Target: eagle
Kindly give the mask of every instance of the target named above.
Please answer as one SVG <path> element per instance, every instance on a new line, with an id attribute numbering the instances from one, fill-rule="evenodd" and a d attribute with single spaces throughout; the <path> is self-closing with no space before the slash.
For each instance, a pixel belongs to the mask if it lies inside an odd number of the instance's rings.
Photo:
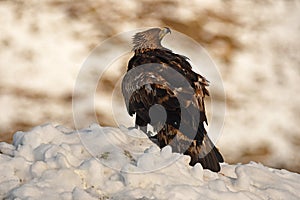
<path id="1" fill-rule="evenodd" d="M 131 58 L 128 63 L 127 71 L 122 81 L 122 92 L 126 105 L 127 110 L 130 116 L 135 115 L 135 127 L 139 128 L 143 131 L 161 148 L 169 144 L 172 148 L 172 151 L 191 156 L 190 164 L 192 166 L 200 162 L 203 168 L 216 172 L 220 171 L 220 163 L 224 161 L 222 155 L 209 138 L 205 129 L 204 123 L 208 124 L 205 112 L 204 98 L 209 95 L 207 88 L 209 82 L 202 76 L 193 71 L 188 57 L 174 53 L 169 49 L 162 46 L 161 42 L 165 35 L 172 32 L 167 26 L 163 28 L 153 28 L 137 33 L 133 36 L 133 50 L 134 54 Z M 158 133 L 154 136 L 150 135 L 147 131 L 147 124 L 152 125 L 153 129 Z"/>

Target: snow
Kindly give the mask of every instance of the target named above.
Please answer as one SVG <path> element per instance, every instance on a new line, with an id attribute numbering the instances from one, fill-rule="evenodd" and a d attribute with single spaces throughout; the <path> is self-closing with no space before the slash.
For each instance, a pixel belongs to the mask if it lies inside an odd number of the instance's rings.
<path id="1" fill-rule="evenodd" d="M 73 130 L 60 126 L 55 126 L 51 124 L 45 124 L 34 128 L 27 132 L 20 131 L 14 134 L 13 144 L 0 143 L 0 198 L 9 199 L 225 199 L 300 199 L 300 175 L 289 171 L 269 168 L 257 163 L 231 165 L 224 163 L 220 172 L 216 173 L 203 169 L 199 163 L 193 167 L 189 166 L 189 156 L 176 153 L 172 153 L 171 147 L 167 146 L 161 150 L 153 143 L 147 137 L 142 131 L 122 126 L 118 128 L 102 127 L 94 123 L 90 127 L 79 130 Z"/>

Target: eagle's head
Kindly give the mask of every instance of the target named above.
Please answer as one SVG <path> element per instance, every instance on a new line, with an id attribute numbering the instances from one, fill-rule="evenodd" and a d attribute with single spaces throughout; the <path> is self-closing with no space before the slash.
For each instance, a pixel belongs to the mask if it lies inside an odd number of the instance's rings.
<path id="1" fill-rule="evenodd" d="M 161 41 L 163 38 L 167 33 L 171 33 L 171 30 L 167 27 L 163 27 L 165 28 L 155 28 L 149 29 L 145 31 L 136 33 L 133 38 L 133 51 L 137 52 L 145 52 L 145 51 L 154 49 L 163 48 L 161 44 Z"/>

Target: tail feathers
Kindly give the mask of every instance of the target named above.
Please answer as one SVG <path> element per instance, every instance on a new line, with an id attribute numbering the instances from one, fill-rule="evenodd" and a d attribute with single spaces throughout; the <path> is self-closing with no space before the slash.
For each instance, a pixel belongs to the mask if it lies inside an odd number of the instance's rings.
<path id="1" fill-rule="evenodd" d="M 220 171 L 220 162 L 224 162 L 224 160 L 221 154 L 217 148 L 214 145 L 207 135 L 205 135 L 202 144 L 200 144 L 192 145 L 186 153 L 187 154 L 191 156 L 191 158 L 190 165 L 194 166 L 196 163 L 200 162 L 203 168 L 206 169 L 210 169 L 211 171 L 218 172 Z"/>
<path id="2" fill-rule="evenodd" d="M 220 153 L 217 148 L 214 147 L 205 157 L 201 158 L 198 157 L 198 160 L 201 164 L 204 170 L 205 169 L 210 169 L 211 171 L 218 172 L 220 171 L 220 166 L 219 162 L 224 162 L 222 155 Z"/>
<path id="3" fill-rule="evenodd" d="M 197 163 L 201 163 L 202 167 L 205 169 L 210 169 L 211 171 L 218 172 L 220 171 L 220 162 L 224 162 L 223 158 L 221 154 L 218 149 L 214 145 L 205 132 L 202 137 L 198 137 L 203 140 L 195 140 L 191 139 L 185 135 L 177 129 L 170 125 L 164 127 L 157 133 L 157 144 L 162 148 L 167 145 L 171 146 L 174 152 L 183 153 L 191 157 L 190 165 L 193 166 Z M 197 132 L 200 134 L 202 132 Z"/>

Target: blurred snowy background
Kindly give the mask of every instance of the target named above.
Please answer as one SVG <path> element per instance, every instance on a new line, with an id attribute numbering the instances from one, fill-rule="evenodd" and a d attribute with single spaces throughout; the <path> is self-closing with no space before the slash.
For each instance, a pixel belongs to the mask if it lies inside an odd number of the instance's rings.
<path id="1" fill-rule="evenodd" d="M 62 1 L 58 0 L 48 1 L 29 0 L 25 1 L 0 1 L 0 75 L 0 141 L 11 142 L 13 133 L 19 130 L 28 130 L 34 126 L 48 122 L 52 122 L 74 128 L 72 109 L 72 94 L 79 70 L 93 48 L 106 39 L 121 32 L 143 27 L 161 27 L 166 26 L 183 33 L 197 41 L 207 50 L 218 67 L 223 78 L 226 96 L 226 117 L 222 134 L 217 144 L 228 163 L 247 163 L 252 160 L 271 167 L 282 168 L 300 172 L 300 129 L 298 125 L 300 121 L 300 89 L 298 85 L 300 81 L 300 2 L 295 0 L 261 1 L 221 1 L 217 0 L 169 1 Z M 116 126 L 110 110 L 105 108 L 111 103 L 110 94 L 126 68 L 124 67 L 120 71 L 107 74 L 98 88 L 95 98 L 95 108 L 100 125 Z M 89 110 L 82 109 L 82 115 L 86 116 L 86 120 L 80 125 L 87 127 L 92 121 L 94 113 Z M 91 79 L 96 79 L 91 71 L 91 76 L 86 79 L 87 84 Z M 74 98 L 84 99 L 84 91 Z M 124 64 L 130 56 L 124 57 Z"/>

